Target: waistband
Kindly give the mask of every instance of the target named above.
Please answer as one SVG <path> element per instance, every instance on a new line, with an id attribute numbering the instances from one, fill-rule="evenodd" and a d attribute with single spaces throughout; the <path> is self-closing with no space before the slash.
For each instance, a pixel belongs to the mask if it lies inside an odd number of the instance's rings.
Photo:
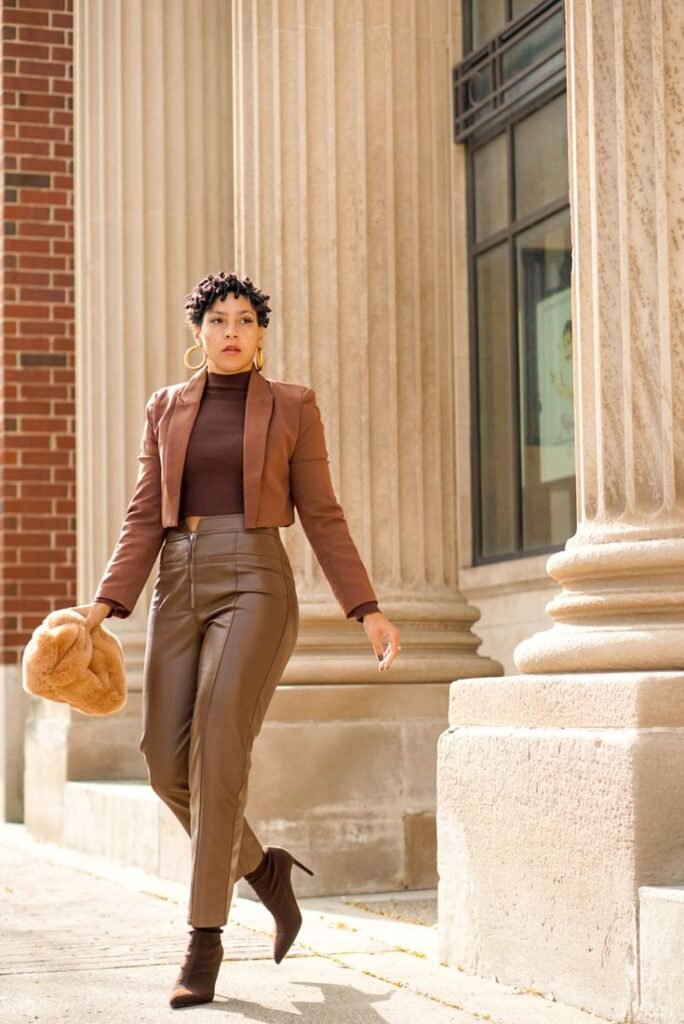
<path id="1" fill-rule="evenodd" d="M 197 524 L 195 534 L 202 534 L 232 532 L 245 532 L 251 534 L 263 534 L 280 538 L 279 528 L 275 526 L 269 527 L 259 527 L 249 528 L 245 526 L 245 517 L 243 513 L 235 513 L 223 515 L 202 516 Z M 184 519 L 177 527 L 167 527 L 166 539 L 175 539 L 188 536 L 193 532 L 188 527 Z"/>

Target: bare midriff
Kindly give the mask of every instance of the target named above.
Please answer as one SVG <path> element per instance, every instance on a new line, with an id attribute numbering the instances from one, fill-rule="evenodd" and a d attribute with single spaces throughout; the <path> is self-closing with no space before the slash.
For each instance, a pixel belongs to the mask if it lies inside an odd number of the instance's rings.
<path id="1" fill-rule="evenodd" d="M 201 518 L 200 516 L 185 516 L 185 522 L 187 526 L 190 531 L 195 531 L 199 522 Z"/>

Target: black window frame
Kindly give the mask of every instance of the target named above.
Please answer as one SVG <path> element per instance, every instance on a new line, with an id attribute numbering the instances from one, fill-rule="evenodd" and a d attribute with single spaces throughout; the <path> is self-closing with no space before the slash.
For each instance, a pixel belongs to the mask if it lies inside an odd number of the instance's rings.
<path id="1" fill-rule="evenodd" d="M 549 83 L 548 87 L 522 98 L 503 114 L 496 116 L 480 127 L 469 128 L 463 140 L 466 146 L 466 184 L 470 377 L 471 535 L 472 539 L 471 564 L 477 566 L 545 555 L 564 549 L 565 543 L 548 545 L 527 550 L 523 548 L 523 502 L 520 415 L 520 341 L 518 327 L 518 287 L 516 239 L 524 231 L 569 208 L 569 192 L 520 219 L 514 219 L 516 179 L 513 148 L 515 127 L 519 122 L 567 92 L 567 80 L 564 74 L 562 80 Z M 483 555 L 482 504 L 481 497 L 480 390 L 478 336 L 478 304 L 476 282 L 476 261 L 478 256 L 506 242 L 511 293 L 509 307 L 509 341 L 512 346 L 510 389 L 512 401 L 511 457 L 515 468 L 514 539 L 516 551 Z M 507 196 L 509 216 L 506 226 L 479 243 L 476 239 L 474 173 L 475 154 L 478 149 L 501 134 L 505 134 L 509 175 Z M 563 9 L 562 0 L 543 0 L 499 33 L 510 35 L 512 27 L 519 24 L 526 33 L 534 19 Z M 454 126 L 456 126 L 457 103 L 456 86 L 459 68 L 454 68 Z M 470 0 L 464 4 L 464 13 L 470 14 Z M 492 45 L 490 41 L 477 52 L 484 52 Z M 466 32 L 473 32 L 468 16 Z M 507 0 L 507 9 L 510 15 L 512 0 Z"/>

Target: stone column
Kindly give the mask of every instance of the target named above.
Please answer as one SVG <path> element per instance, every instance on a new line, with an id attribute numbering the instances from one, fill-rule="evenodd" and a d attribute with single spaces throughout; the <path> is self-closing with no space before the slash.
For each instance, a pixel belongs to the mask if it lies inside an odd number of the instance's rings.
<path id="1" fill-rule="evenodd" d="M 233 263 L 232 196 L 231 30 L 229 5 L 222 0 L 75 0 L 75 42 L 76 334 L 78 603 L 89 602 L 117 538 L 137 474 L 137 456 L 147 398 L 154 389 L 190 377 L 181 359 L 191 339 L 183 321 L 183 299 L 194 283 L 207 272 Z M 148 587 L 129 618 L 106 620 L 124 642 L 130 694 L 126 711 L 113 719 L 93 720 L 41 701 L 27 732 L 27 823 L 36 832 L 59 838 L 61 823 L 61 790 L 65 778 L 134 778 L 146 775 L 139 751 L 141 679 L 151 575 Z"/>
<path id="2" fill-rule="evenodd" d="M 393 682 L 447 682 L 460 675 L 492 671 L 492 663 L 476 654 L 480 641 L 470 630 L 478 615 L 458 591 L 455 523 L 454 366 L 451 343 L 449 25 L 447 0 L 361 2 L 357 0 L 283 0 L 267 4 L 235 2 L 236 68 L 236 251 L 238 264 L 272 294 L 274 313 L 265 344 L 268 375 L 309 383 L 316 390 L 325 424 L 333 479 L 352 532 L 379 595 L 382 609 L 403 628 L 402 654 L 391 670 Z M 378 683 L 364 633 L 344 621 L 301 530 L 286 539 L 300 573 L 302 613 L 301 646 L 291 663 L 288 678 L 298 682 L 320 682 L 324 657 L 327 681 Z"/>
<path id="3" fill-rule="evenodd" d="M 570 182 L 572 207 L 574 380 L 576 398 L 578 527 L 564 550 L 549 557 L 546 571 L 564 588 L 546 607 L 554 625 L 517 646 L 515 663 L 522 672 L 684 669 L 684 417 L 684 221 L 682 146 L 684 142 L 684 67 L 673 49 L 684 28 L 684 11 L 678 0 L 624 0 L 616 5 L 571 3 L 569 23 L 571 93 L 568 113 L 571 139 Z"/>
<path id="4" fill-rule="evenodd" d="M 680 321 L 684 302 L 684 111 L 684 71 L 680 55 L 684 13 L 680 0 L 568 0 L 567 9 L 568 96 L 573 256 L 574 393 L 577 436 L 578 529 L 562 553 L 550 557 L 547 570 L 564 588 L 547 606 L 554 626 L 518 646 L 515 660 L 523 675 L 501 679 L 462 680 L 451 685 L 450 729 L 440 738 L 438 792 L 441 957 L 461 968 L 540 990 L 614 1020 L 634 1020 L 639 1000 L 639 886 L 684 884 L 684 620 L 681 579 L 684 568 L 684 338 Z"/>
<path id="5" fill-rule="evenodd" d="M 234 0 L 236 115 L 236 251 L 238 265 L 272 295 L 274 314 L 265 342 L 266 375 L 310 384 L 316 391 L 325 425 L 334 486 L 385 613 L 402 628 L 402 653 L 387 675 L 381 675 L 361 625 L 344 620 L 298 523 L 283 536 L 297 573 L 301 612 L 300 641 L 268 715 L 264 738 L 255 749 L 250 815 L 284 844 L 291 842 L 318 865 L 316 879 L 301 884 L 306 892 L 434 884 L 434 783 L 436 739 L 446 720 L 448 683 L 457 676 L 497 673 L 501 667 L 476 653 L 481 640 L 470 631 L 480 613 L 466 604 L 457 584 L 453 328 L 451 312 L 450 99 L 449 3 L 445 0 L 311 0 L 258 3 Z M 311 754 L 295 787 L 287 765 L 303 745 Z"/>

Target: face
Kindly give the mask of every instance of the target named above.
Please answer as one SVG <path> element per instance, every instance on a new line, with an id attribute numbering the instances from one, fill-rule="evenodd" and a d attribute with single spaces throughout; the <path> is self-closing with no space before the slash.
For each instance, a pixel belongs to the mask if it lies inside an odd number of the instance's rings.
<path id="1" fill-rule="evenodd" d="M 230 291 L 225 299 L 218 299 L 205 311 L 201 325 L 194 325 L 193 330 L 196 341 L 202 344 L 206 352 L 208 370 L 215 373 L 228 374 L 246 371 L 251 368 L 257 347 L 261 345 L 265 329 L 258 324 L 256 312 L 250 300 L 245 296 L 237 297 Z"/>

